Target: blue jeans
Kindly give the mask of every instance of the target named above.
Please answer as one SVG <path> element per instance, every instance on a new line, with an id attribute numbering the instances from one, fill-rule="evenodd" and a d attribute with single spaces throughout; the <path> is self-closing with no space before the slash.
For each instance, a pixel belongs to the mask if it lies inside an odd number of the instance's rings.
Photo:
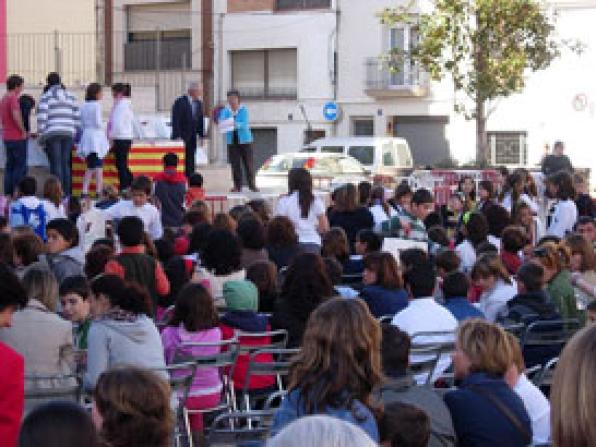
<path id="1" fill-rule="evenodd" d="M 60 135 L 47 138 L 45 149 L 49 160 L 51 174 L 57 177 L 60 181 L 65 195 L 71 195 L 71 153 L 74 143 L 73 137 L 71 136 Z"/>
<path id="2" fill-rule="evenodd" d="M 6 164 L 4 174 L 4 194 L 12 196 L 17 185 L 27 173 L 27 140 L 17 140 L 15 141 L 4 141 L 4 145 L 6 149 Z"/>

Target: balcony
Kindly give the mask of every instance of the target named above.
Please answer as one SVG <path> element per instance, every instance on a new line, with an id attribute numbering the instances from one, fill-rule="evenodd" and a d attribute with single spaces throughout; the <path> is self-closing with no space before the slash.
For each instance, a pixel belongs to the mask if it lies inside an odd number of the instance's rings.
<path id="1" fill-rule="evenodd" d="M 429 79 L 427 73 L 421 71 L 417 65 L 413 65 L 409 61 L 405 61 L 402 65 L 401 69 L 391 70 L 388 66 L 386 62 L 378 58 L 369 58 L 365 60 L 366 76 L 366 80 L 365 91 L 367 95 L 377 98 L 390 97 L 423 97 L 429 95 Z"/>

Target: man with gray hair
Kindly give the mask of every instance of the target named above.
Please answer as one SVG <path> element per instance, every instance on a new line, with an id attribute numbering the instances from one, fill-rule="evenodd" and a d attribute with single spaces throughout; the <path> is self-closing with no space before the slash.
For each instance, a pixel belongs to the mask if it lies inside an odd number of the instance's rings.
<path id="1" fill-rule="evenodd" d="M 197 134 L 201 140 L 204 136 L 204 129 L 203 106 L 201 99 L 202 90 L 199 82 L 189 82 L 187 94 L 181 96 L 173 103 L 171 120 L 172 130 L 171 139 L 183 139 L 185 146 L 185 174 L 188 179 L 195 172 L 195 157 L 197 145 Z"/>

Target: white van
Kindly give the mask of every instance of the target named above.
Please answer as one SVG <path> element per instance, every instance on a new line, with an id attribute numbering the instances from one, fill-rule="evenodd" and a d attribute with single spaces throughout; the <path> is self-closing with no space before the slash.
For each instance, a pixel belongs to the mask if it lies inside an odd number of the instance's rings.
<path id="1" fill-rule="evenodd" d="M 382 179 L 408 175 L 413 168 L 413 158 L 407 141 L 403 138 L 383 137 L 331 137 L 316 140 L 302 148 L 302 152 L 316 152 L 345 154 L 357 159 L 373 177 Z"/>

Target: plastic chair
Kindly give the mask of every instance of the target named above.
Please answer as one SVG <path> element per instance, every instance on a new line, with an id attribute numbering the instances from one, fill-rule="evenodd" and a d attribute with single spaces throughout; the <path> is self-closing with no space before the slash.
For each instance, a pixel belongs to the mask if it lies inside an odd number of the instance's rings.
<path id="1" fill-rule="evenodd" d="M 250 379 L 257 376 L 275 376 L 278 392 L 284 391 L 284 385 L 282 379 L 283 376 L 288 376 L 292 357 L 300 351 L 299 349 L 288 349 L 266 348 L 255 351 L 250 354 L 248 367 L 243 388 L 242 395 L 245 411 L 251 411 L 251 402 L 250 404 L 251 395 L 249 387 Z M 260 356 L 267 355 L 271 355 L 275 360 L 272 362 L 265 362 L 256 359 Z"/>
<path id="2" fill-rule="evenodd" d="M 206 446 L 223 445 L 238 445 L 244 443 L 252 442 L 256 443 L 265 441 L 268 438 L 274 411 L 253 411 L 249 412 L 240 412 L 221 414 L 214 421 L 206 437 Z"/>

